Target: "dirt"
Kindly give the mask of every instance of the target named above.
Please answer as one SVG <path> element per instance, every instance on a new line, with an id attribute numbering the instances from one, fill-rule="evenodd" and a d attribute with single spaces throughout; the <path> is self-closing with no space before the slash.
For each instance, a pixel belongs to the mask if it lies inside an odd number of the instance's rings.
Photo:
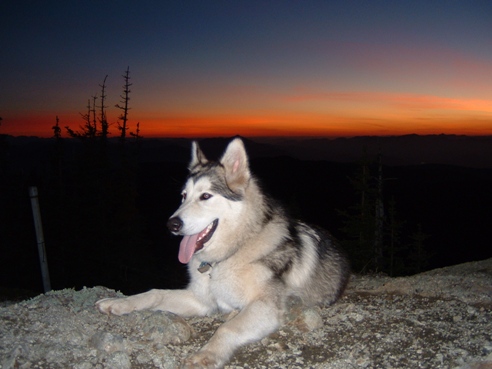
<path id="1" fill-rule="evenodd" d="M 345 295 L 334 305 L 328 307 L 304 308 L 297 299 L 291 301 L 285 316 L 286 321 L 279 331 L 260 341 L 240 349 L 226 367 L 231 369 L 250 368 L 435 368 L 492 369 L 492 259 L 435 270 L 411 277 L 393 278 L 378 276 L 353 276 Z M 75 368 L 79 369 L 104 368 L 178 368 L 182 359 L 199 349 L 227 317 L 219 315 L 203 318 L 183 319 L 167 312 L 136 312 L 122 317 L 102 315 L 94 307 L 95 301 L 102 298 L 123 295 L 102 286 L 75 291 L 70 289 L 55 291 L 13 304 L 5 304 L 0 309 L 0 368 Z"/>

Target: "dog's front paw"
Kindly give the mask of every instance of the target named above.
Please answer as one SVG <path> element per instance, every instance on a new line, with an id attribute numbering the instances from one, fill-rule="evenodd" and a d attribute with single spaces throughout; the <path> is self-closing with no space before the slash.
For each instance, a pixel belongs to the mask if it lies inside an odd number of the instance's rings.
<path id="1" fill-rule="evenodd" d="M 103 313 L 107 314 L 122 315 L 127 314 L 135 310 L 135 308 L 131 302 L 128 298 L 106 298 L 98 301 L 95 304 L 98 310 Z"/>
<path id="2" fill-rule="evenodd" d="M 223 367 L 227 359 L 222 359 L 216 354 L 209 350 L 202 350 L 188 357 L 184 362 L 181 369 L 219 369 Z"/>

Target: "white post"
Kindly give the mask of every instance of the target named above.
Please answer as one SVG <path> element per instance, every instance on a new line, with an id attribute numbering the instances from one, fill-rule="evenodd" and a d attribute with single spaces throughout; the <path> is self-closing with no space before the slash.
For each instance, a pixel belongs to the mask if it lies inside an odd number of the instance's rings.
<path id="1" fill-rule="evenodd" d="M 31 203 L 37 240 L 38 251 L 40 262 L 44 291 L 45 293 L 51 291 L 50 279 L 47 261 L 43 231 L 42 226 L 41 217 L 38 199 L 38 192 L 37 187 L 29 187 L 29 194 L 31 199 Z"/>

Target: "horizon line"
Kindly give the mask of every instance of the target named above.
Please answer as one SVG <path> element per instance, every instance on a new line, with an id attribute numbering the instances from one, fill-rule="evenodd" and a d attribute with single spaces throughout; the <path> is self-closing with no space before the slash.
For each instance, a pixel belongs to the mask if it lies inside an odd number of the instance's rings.
<path id="1" fill-rule="evenodd" d="M 446 133 L 440 132 L 442 133 L 428 133 L 422 134 L 418 133 L 392 134 L 376 134 L 342 135 L 259 135 L 243 135 L 239 134 L 231 135 L 223 135 L 219 134 L 215 135 L 179 136 L 150 135 L 152 136 L 144 135 L 140 136 L 141 140 L 150 139 L 184 139 L 188 140 L 199 139 L 215 139 L 222 138 L 224 139 L 238 137 L 248 139 L 317 139 L 338 139 L 343 138 L 347 139 L 354 138 L 384 138 L 399 137 L 416 136 L 420 137 L 439 136 L 445 136 L 479 138 L 492 137 L 491 133 L 483 134 L 468 134 Z M 0 137 L 25 138 L 51 139 L 55 138 L 54 136 L 24 135 L 22 134 L 16 135 L 0 132 Z M 110 140 L 117 140 L 121 138 L 116 135 L 111 135 L 107 138 Z M 80 140 L 80 138 L 74 137 L 63 137 L 62 135 L 61 139 L 76 140 Z M 126 141 L 133 141 L 137 138 L 127 136 Z"/>

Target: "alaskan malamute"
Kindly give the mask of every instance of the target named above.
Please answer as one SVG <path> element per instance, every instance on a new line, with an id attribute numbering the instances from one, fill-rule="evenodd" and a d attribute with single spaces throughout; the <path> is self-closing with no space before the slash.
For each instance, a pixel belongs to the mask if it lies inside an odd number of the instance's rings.
<path id="1" fill-rule="evenodd" d="M 288 296 L 298 296 L 307 304 L 332 304 L 341 296 L 349 277 L 349 268 L 347 260 L 329 233 L 288 217 L 281 206 L 267 197 L 260 189 L 257 181 L 250 171 L 247 155 L 242 140 L 237 138 L 231 141 L 219 162 L 207 160 L 196 142 L 192 142 L 192 157 L 189 167 L 189 175 L 182 191 L 182 203 L 168 221 L 167 226 L 173 234 L 182 236 L 178 259 L 189 266 L 190 284 L 185 290 L 155 290 L 124 298 L 103 299 L 96 303 L 100 312 L 120 315 L 144 309 L 169 311 L 184 317 L 203 316 L 220 312 L 225 313 L 237 310 L 238 314 L 220 326 L 208 342 L 202 349 L 185 360 L 183 368 L 221 368 L 231 357 L 236 349 L 248 343 L 259 340 L 276 330 L 282 322 L 285 301 Z"/>

